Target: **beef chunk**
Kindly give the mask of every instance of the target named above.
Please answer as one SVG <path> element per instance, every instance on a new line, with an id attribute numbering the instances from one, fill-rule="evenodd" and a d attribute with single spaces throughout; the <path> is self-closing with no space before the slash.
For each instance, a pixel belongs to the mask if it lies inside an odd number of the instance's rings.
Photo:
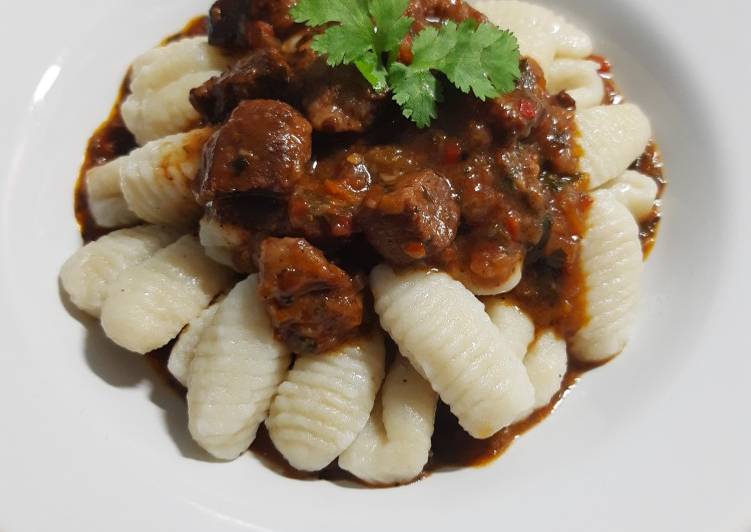
<path id="1" fill-rule="evenodd" d="M 298 0 L 253 0 L 251 3 L 251 14 L 253 19 L 261 20 L 267 22 L 272 25 L 277 34 L 284 36 L 297 27 L 289 12 L 292 7 L 296 4 Z"/>
<path id="2" fill-rule="evenodd" d="M 292 76 L 291 68 L 278 50 L 271 48 L 255 50 L 232 66 L 227 72 L 211 79 L 190 92 L 190 100 L 194 108 L 209 122 L 218 123 L 223 121 L 242 100 L 275 97 L 284 92 Z"/>
<path id="3" fill-rule="evenodd" d="M 289 203 L 289 217 L 292 225 L 308 238 L 348 237 L 354 232 L 354 219 L 359 207 L 371 185 L 371 176 L 362 154 L 355 148 L 319 161 L 314 174 L 305 177 L 298 183 Z"/>
<path id="4" fill-rule="evenodd" d="M 296 0 L 217 0 L 212 6 L 209 12 L 209 41 L 212 45 L 233 50 L 240 50 L 259 47 L 258 36 L 263 37 L 262 42 L 272 42 L 267 39 L 277 33 L 283 36 L 296 26 L 290 16 L 289 10 Z"/>
<path id="5" fill-rule="evenodd" d="M 454 240 L 458 227 L 460 212 L 457 202 L 453 199 L 451 186 L 445 178 L 430 170 L 424 170 L 402 176 L 389 190 L 382 186 L 374 187 L 363 203 L 359 218 L 359 222 L 369 241 L 388 262 L 397 265 L 405 265 L 417 260 L 428 258 L 444 249 Z"/>
<path id="6" fill-rule="evenodd" d="M 251 49 L 281 49 L 282 45 L 281 41 L 277 38 L 272 25 L 264 21 L 256 20 L 247 24 L 246 29 L 247 38 Z"/>
<path id="7" fill-rule="evenodd" d="M 574 135 L 575 129 L 575 110 L 550 105 L 539 127 L 535 132 L 535 138 L 539 144 L 541 153 L 543 157 L 546 169 L 558 174 L 571 176 L 578 172 L 579 160 Z"/>
<path id="8" fill-rule="evenodd" d="M 268 238 L 261 244 L 259 294 L 263 298 L 277 337 L 296 353 L 320 353 L 331 349 L 350 336 L 362 324 L 363 312 L 363 300 L 360 286 L 342 270 L 327 260 L 322 252 L 303 239 L 285 238 Z"/>
<path id="9" fill-rule="evenodd" d="M 217 0 L 211 7 L 209 13 L 209 44 L 229 49 L 246 49 L 249 45 L 246 33 L 246 24 L 249 20 L 250 8 L 250 0 Z"/>
<path id="10" fill-rule="evenodd" d="M 297 111 L 287 104 L 273 100 L 245 100 L 237 107 L 225 125 L 220 128 L 204 147 L 203 161 L 198 178 L 198 199 L 205 204 L 217 196 L 240 192 L 283 195 L 291 192 L 294 184 L 303 174 L 311 157 L 311 126 Z"/>
<path id="11" fill-rule="evenodd" d="M 535 212 L 540 212 L 545 209 L 549 200 L 544 182 L 540 179 L 541 167 L 540 155 L 534 146 L 525 144 L 515 144 L 499 148 L 496 153 L 495 161 L 506 179 L 510 180 L 514 190 L 518 193 Z"/>
<path id="12" fill-rule="evenodd" d="M 503 230 L 498 228 L 479 227 L 466 234 L 461 235 L 431 262 L 448 273 L 454 278 L 469 286 L 492 289 L 509 279 L 524 257 L 524 247 L 508 239 Z M 493 234 L 493 229 L 498 229 L 497 233 Z"/>
<path id="13" fill-rule="evenodd" d="M 376 92 L 353 66 L 342 66 L 331 69 L 320 57 L 309 65 L 298 77 L 297 90 L 302 95 L 302 108 L 315 130 L 329 133 L 348 132 L 363 132 L 374 122 L 387 95 Z"/>
<path id="14" fill-rule="evenodd" d="M 488 19 L 481 13 L 462 0 L 410 0 L 406 14 L 414 19 L 416 25 L 413 29 L 418 30 L 432 23 L 437 19 L 452 20 L 456 22 L 461 22 L 465 20 L 473 20 L 479 23 L 485 22 Z"/>

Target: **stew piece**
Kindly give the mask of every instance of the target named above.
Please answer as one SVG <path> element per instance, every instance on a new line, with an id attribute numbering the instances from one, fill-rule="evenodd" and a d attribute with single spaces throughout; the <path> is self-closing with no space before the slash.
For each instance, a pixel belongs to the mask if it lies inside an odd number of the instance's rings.
<path id="1" fill-rule="evenodd" d="M 379 253 L 391 263 L 397 265 L 406 265 L 418 260 L 430 258 L 447 247 L 455 238 L 459 223 L 460 210 L 458 204 L 453 197 L 453 190 L 446 178 L 430 169 L 404 175 L 391 185 L 380 185 L 372 189 L 366 197 L 359 215 L 359 223 L 363 228 L 368 240 Z"/>
<path id="2" fill-rule="evenodd" d="M 280 52 L 273 48 L 261 48 L 250 53 L 236 63 L 226 72 L 209 80 L 199 87 L 191 90 L 190 100 L 194 108 L 210 123 L 219 123 L 226 119 L 240 102 L 244 100 L 277 97 L 284 94 L 292 76 L 292 70 Z"/>
<path id="3" fill-rule="evenodd" d="M 297 2 L 293 0 L 218 0 L 212 6 L 209 12 L 209 26 L 208 35 L 210 44 L 230 50 L 242 50 L 259 47 L 259 43 L 267 43 L 275 41 L 277 35 L 285 35 L 296 27 L 295 22 L 290 18 L 289 9 Z"/>
<path id="4" fill-rule="evenodd" d="M 209 13 L 209 29 L 208 38 L 210 44 L 227 49 L 244 49 L 248 47 L 248 41 L 246 33 L 246 25 L 248 21 L 250 0 L 218 0 L 211 6 Z"/>
<path id="5" fill-rule="evenodd" d="M 302 176 L 311 157 L 311 125 L 294 108 L 285 103 L 274 100 L 248 100 L 241 103 L 232 114 L 226 124 L 217 131 L 205 146 L 203 161 L 197 181 L 199 188 L 199 199 L 206 204 L 215 197 L 228 194 L 251 192 L 269 194 L 286 194 L 292 191 L 295 182 Z"/>
<path id="6" fill-rule="evenodd" d="M 363 305 L 362 286 L 341 269 L 327 260 L 322 252 L 303 239 L 287 238 L 268 238 L 261 243 L 259 293 L 265 302 L 277 337 L 296 353 L 320 353 L 334 347 L 353 334 L 363 321 Z"/>
<path id="7" fill-rule="evenodd" d="M 298 89 L 302 95 L 302 109 L 316 131 L 332 133 L 351 132 L 363 132 L 375 122 L 383 102 L 388 100 L 386 93 L 377 93 L 362 76 L 357 69 L 351 66 L 329 67 L 322 58 L 317 58 L 299 74 L 297 81 Z"/>
<path id="8" fill-rule="evenodd" d="M 481 13 L 468 4 L 460 0 L 410 0 L 407 10 L 407 15 L 412 17 L 415 21 L 413 29 L 416 32 L 437 20 L 452 20 L 456 22 L 460 22 L 470 19 L 478 22 L 482 22 L 486 21 L 486 17 Z"/>

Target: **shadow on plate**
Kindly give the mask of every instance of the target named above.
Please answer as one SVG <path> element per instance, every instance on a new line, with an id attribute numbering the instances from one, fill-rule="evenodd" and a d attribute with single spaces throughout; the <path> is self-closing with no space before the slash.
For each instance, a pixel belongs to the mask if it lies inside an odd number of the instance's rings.
<path id="1" fill-rule="evenodd" d="M 153 353 L 144 357 L 130 352 L 113 344 L 105 335 L 96 319 L 81 311 L 73 305 L 58 280 L 58 288 L 60 301 L 70 316 L 87 328 L 83 354 L 88 367 L 103 381 L 116 388 L 133 388 L 147 382 L 150 387 L 149 399 L 162 410 L 165 427 L 181 454 L 188 459 L 207 462 L 217 461 L 207 454 L 194 442 L 189 433 L 186 406 L 180 391 L 170 385 L 165 375 L 166 353 Z"/>

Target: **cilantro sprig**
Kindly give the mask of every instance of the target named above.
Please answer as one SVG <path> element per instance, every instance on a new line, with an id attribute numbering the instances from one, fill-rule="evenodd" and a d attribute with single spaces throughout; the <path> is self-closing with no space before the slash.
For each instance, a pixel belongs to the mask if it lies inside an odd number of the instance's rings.
<path id="1" fill-rule="evenodd" d="M 427 127 L 437 115 L 437 105 L 442 99 L 442 86 L 435 73 L 443 73 L 447 80 L 464 93 L 471 93 L 481 100 L 495 97 L 513 90 L 520 75 L 519 63 L 520 57 L 518 42 L 514 35 L 491 24 L 467 20 L 459 24 L 449 21 L 438 27 L 428 26 L 413 38 L 410 64 L 399 62 L 399 48 L 414 22 L 412 18 L 405 15 L 409 0 L 301 0 L 289 11 L 296 22 L 304 23 L 311 27 L 327 26 L 325 30 L 314 37 L 311 46 L 316 53 L 325 57 L 330 66 L 354 64 L 366 80 L 379 92 L 391 91 L 394 101 L 401 106 L 403 114 L 421 127 Z"/>

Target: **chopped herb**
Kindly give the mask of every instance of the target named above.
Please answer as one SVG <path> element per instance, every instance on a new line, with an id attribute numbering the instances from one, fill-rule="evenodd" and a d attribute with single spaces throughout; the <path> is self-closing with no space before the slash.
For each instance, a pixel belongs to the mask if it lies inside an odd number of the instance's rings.
<path id="1" fill-rule="evenodd" d="M 488 23 L 478 24 L 470 19 L 459 24 L 450 21 L 438 27 L 427 27 L 413 38 L 411 63 L 406 64 L 398 60 L 400 45 L 409 32 L 414 19 L 405 15 L 409 0 L 301 0 L 290 10 L 294 19 L 311 27 L 327 25 L 326 29 L 312 40 L 312 50 L 325 57 L 328 65 L 353 64 L 378 92 L 391 91 L 394 101 L 401 106 L 403 114 L 421 127 L 427 127 L 437 114 L 437 104 L 442 99 L 442 89 L 436 73 L 443 73 L 450 82 L 464 93 L 471 93 L 482 100 L 499 96 L 513 90 L 520 75 L 519 65 L 520 55 L 517 39 L 512 33 Z"/>

